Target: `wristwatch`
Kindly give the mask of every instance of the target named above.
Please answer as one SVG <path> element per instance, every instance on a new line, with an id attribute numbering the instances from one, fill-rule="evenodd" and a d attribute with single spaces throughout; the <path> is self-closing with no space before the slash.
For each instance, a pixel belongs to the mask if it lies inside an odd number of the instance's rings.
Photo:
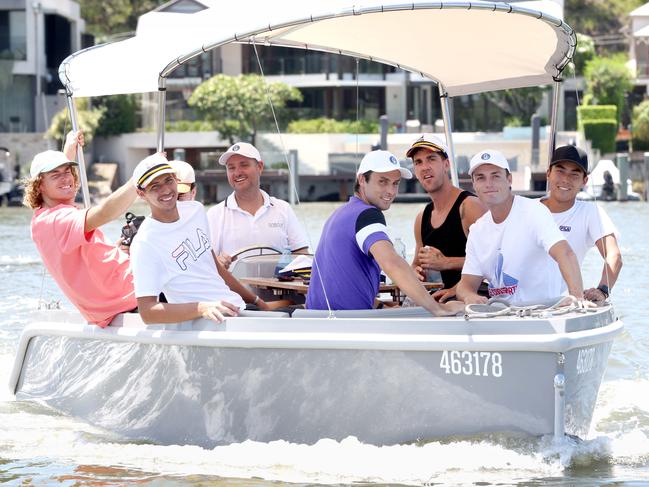
<path id="1" fill-rule="evenodd" d="M 609 288 L 607 285 L 603 284 L 602 284 L 597 287 L 598 291 L 599 290 L 604 294 L 605 298 L 608 298 L 609 296 Z"/>

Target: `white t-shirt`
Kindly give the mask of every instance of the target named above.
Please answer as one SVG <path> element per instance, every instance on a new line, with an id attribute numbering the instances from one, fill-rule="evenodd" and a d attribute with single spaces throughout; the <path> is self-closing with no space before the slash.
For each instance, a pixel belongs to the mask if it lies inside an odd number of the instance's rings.
<path id="1" fill-rule="evenodd" d="M 282 251 L 288 247 L 291 251 L 309 246 L 306 235 L 290 205 L 286 202 L 270 196 L 262 190 L 262 194 L 264 202 L 254 216 L 238 207 L 234 193 L 217 205 L 209 209 L 207 213 L 212 244 L 217 255 L 223 252 L 229 255 L 233 255 L 242 248 L 253 246 L 270 246 Z"/>
<path id="2" fill-rule="evenodd" d="M 586 254 L 595 244 L 600 239 L 608 235 L 614 235 L 619 239 L 619 233 L 610 218 L 600 206 L 593 202 L 589 202 L 576 200 L 574 205 L 567 211 L 556 213 L 551 213 L 560 230 L 577 256 L 578 260 L 581 265 Z"/>
<path id="3" fill-rule="evenodd" d="M 486 278 L 489 284 L 489 296 L 506 300 L 515 305 L 523 305 L 543 302 L 561 295 L 562 291 L 560 284 L 563 280 L 557 264 L 548 253 L 552 246 L 564 239 L 556 226 L 549 210 L 536 201 L 515 195 L 510 213 L 502 223 L 495 223 L 490 212 L 486 213 L 471 226 L 467 240 L 466 257 L 462 273 Z"/>
<path id="4" fill-rule="evenodd" d="M 241 297 L 229 289 L 218 273 L 212 254 L 207 221 L 203 205 L 195 200 L 178 202 L 179 219 L 172 223 L 163 223 L 149 217 L 144 220 L 130 248 L 136 297 L 157 296 L 163 291 L 169 303 L 181 303 L 225 301 L 244 309 L 245 305 Z"/>

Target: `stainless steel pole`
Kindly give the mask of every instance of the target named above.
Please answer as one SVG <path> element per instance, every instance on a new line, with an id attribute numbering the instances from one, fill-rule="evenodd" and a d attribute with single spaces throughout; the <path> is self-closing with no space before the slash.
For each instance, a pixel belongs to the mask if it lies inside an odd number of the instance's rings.
<path id="1" fill-rule="evenodd" d="M 79 147 L 77 150 L 77 160 L 84 207 L 89 208 L 90 206 L 90 198 L 88 185 L 83 147 Z M 79 130 L 78 122 L 75 104 L 72 97 L 72 93 L 68 91 L 66 94 L 66 99 L 70 115 L 72 128 L 75 132 Z"/>
<path id="2" fill-rule="evenodd" d="M 459 187 L 459 181 L 456 163 L 455 164 L 454 147 L 452 137 L 452 121 L 450 111 L 450 104 L 448 95 L 441 85 L 439 85 L 440 98 L 446 141 L 449 151 L 448 157 L 451 163 L 451 174 L 452 184 L 457 187 Z"/>
<path id="3" fill-rule="evenodd" d="M 165 116 L 166 100 L 166 79 L 162 77 L 159 81 L 158 95 L 158 115 L 157 138 L 157 151 L 160 152 L 164 151 L 164 144 L 165 122 L 166 114 Z"/>
<path id="4" fill-rule="evenodd" d="M 559 78 L 555 78 L 555 81 L 553 85 L 553 97 L 551 113 L 550 115 L 551 119 L 550 133 L 548 139 L 548 166 L 556 145 L 556 136 L 558 115 L 559 103 L 561 91 L 561 84 L 563 80 Z"/>

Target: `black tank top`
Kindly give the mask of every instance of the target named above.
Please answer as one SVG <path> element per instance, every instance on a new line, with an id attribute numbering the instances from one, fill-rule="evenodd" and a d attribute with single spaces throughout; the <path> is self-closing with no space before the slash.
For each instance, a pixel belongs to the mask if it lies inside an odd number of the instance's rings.
<path id="1" fill-rule="evenodd" d="M 421 233 L 423 245 L 431 246 L 440 250 L 445 256 L 452 257 L 465 257 L 465 252 L 467 240 L 463 230 L 460 214 L 460 207 L 463 201 L 469 196 L 474 196 L 470 191 L 461 191 L 442 225 L 437 228 L 433 228 L 431 224 L 431 216 L 433 209 L 433 202 L 430 202 L 425 208 L 422 216 Z M 449 288 L 458 283 L 461 277 L 461 270 L 449 270 L 441 271 L 441 276 L 445 288 Z"/>

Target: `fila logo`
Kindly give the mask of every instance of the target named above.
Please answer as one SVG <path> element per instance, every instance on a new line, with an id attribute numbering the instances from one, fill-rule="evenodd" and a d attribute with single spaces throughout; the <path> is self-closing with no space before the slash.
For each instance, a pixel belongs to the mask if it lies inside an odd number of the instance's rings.
<path id="1" fill-rule="evenodd" d="M 174 258 L 180 269 L 184 271 L 187 270 L 187 259 L 191 258 L 195 262 L 205 252 L 211 248 L 210 240 L 206 234 L 198 227 L 196 231 L 197 236 L 196 245 L 188 238 L 183 241 L 172 253 L 172 257 Z"/>
<path id="2" fill-rule="evenodd" d="M 560 225 L 559 228 L 560 231 L 565 232 L 571 232 L 571 226 L 564 225 Z"/>

